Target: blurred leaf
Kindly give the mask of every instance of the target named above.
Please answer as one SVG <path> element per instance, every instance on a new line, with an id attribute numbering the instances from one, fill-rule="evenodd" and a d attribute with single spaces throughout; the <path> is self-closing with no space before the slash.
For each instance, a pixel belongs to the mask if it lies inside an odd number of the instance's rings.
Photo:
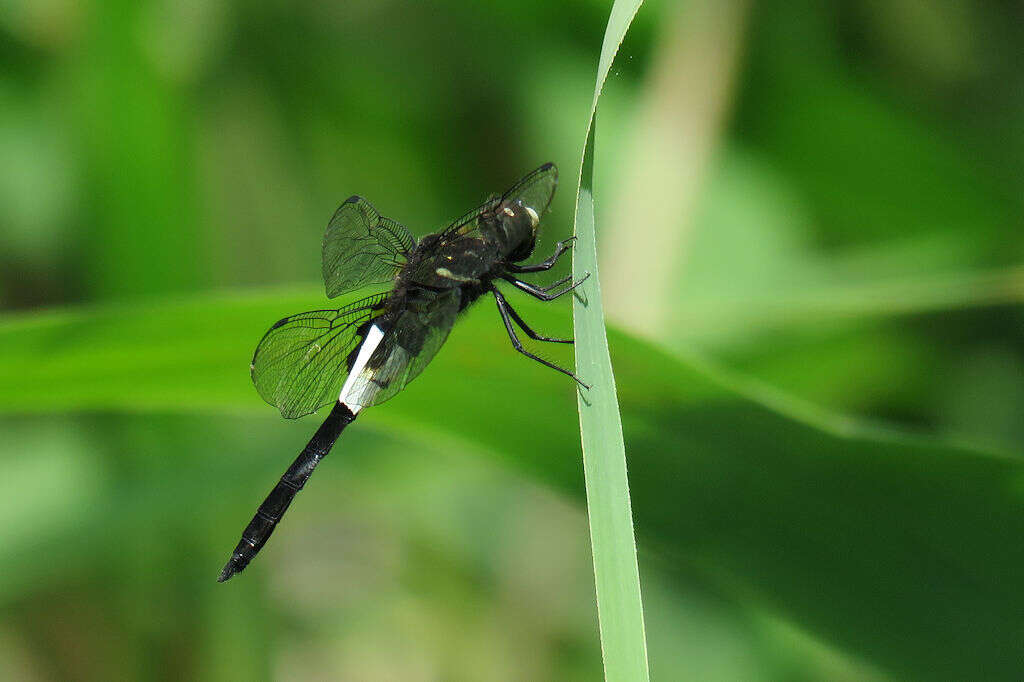
<path id="1" fill-rule="evenodd" d="M 195 219 L 194 136 L 191 129 L 191 106 L 183 95 L 183 86 L 170 81 L 154 62 L 136 28 L 146 12 L 145 4 L 115 0 L 94 5 L 80 48 L 68 65 L 72 85 L 66 114 L 77 145 L 76 152 L 87 172 L 82 189 L 84 204 L 76 215 L 75 263 L 82 268 L 77 295 L 117 298 L 193 289 L 210 278 L 203 251 L 196 251 L 202 232 Z"/>
<path id="2" fill-rule="evenodd" d="M 987 271 L 969 270 L 930 276 L 906 277 L 860 283 L 807 285 L 801 287 L 771 288 L 741 296 L 703 296 L 681 303 L 678 308 L 678 333 L 692 338 L 715 333 L 739 334 L 742 327 L 748 335 L 754 330 L 795 328 L 847 320 L 859 320 L 1019 303 L 1024 301 L 1024 266 Z"/>
<path id="3" fill-rule="evenodd" d="M 681 571 L 698 570 L 730 591 L 774 611 L 802 629 L 881 668 L 919 679 L 1015 679 L 1019 671 L 1024 593 L 1018 575 L 1024 560 L 1024 461 L 956 446 L 864 429 L 843 421 L 807 417 L 786 403 L 752 392 L 723 376 L 613 330 L 609 331 L 629 459 L 637 532 Z M 253 345 L 268 324 L 285 314 L 319 306 L 318 288 L 199 298 L 143 306 L 43 313 L 9 318 L 0 324 L 0 408 L 10 411 L 113 410 L 268 410 L 249 385 L 248 363 Z M 360 420 L 414 433 L 421 439 L 453 438 L 483 446 L 551 485 L 582 496 L 571 382 L 515 355 L 492 309 L 483 306 L 470 310 L 428 372 L 384 408 L 370 411 Z M 533 327 L 555 334 L 566 331 L 565 309 L 523 302 L 517 305 Z M 19 558 L 45 570 L 85 549 L 75 541 L 60 549 L 70 555 L 36 554 Z M 178 504 L 172 487 L 159 496 L 169 510 Z"/>
<path id="4" fill-rule="evenodd" d="M 1020 240 L 1007 232 L 1006 226 L 1021 219 L 1019 192 L 1003 190 L 993 179 L 993 170 L 979 153 L 964 146 L 962 137 L 916 105 L 910 92 L 904 100 L 896 100 L 886 91 L 881 74 L 867 72 L 839 48 L 845 41 L 835 7 L 814 3 L 777 3 L 761 10 L 774 21 L 759 21 L 749 46 L 747 84 L 738 102 L 736 129 L 747 143 L 770 155 L 778 169 L 796 183 L 818 224 L 819 240 L 834 247 L 887 241 L 894 235 L 945 234 L 959 239 L 958 260 L 965 265 L 1005 264 L 1021 250 Z"/>

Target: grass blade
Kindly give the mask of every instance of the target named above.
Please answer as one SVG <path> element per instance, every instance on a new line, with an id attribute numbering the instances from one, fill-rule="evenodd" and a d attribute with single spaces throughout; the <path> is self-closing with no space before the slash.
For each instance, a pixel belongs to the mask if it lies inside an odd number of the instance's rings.
<path id="1" fill-rule="evenodd" d="M 589 273 L 589 280 L 574 301 L 574 329 L 577 374 L 592 387 L 579 392 L 578 405 L 602 652 L 606 681 L 647 681 L 649 672 L 642 602 L 621 422 L 605 327 L 597 265 L 593 189 L 594 133 L 596 105 L 615 54 L 643 0 L 614 3 L 606 30 L 587 130 L 576 199 L 575 232 L 577 239 L 573 262 L 574 278 L 579 279 Z"/>
<path id="2" fill-rule="evenodd" d="M 691 357 L 683 358 L 610 326 L 608 330 L 625 433 L 630 443 L 630 483 L 635 517 L 668 580 L 705 580 L 742 605 L 766 613 L 881 669 L 909 679 L 964 679 L 1019 680 L 1024 602 L 1019 576 L 1024 560 L 1024 457 L 878 429 L 814 411 Z M 247 368 L 253 345 L 273 320 L 321 302 L 322 287 L 314 286 L 227 292 L 112 306 L 0 316 L 0 416 L 46 414 L 27 425 L 31 432 L 60 434 L 49 414 L 90 412 L 260 414 L 300 440 L 317 418 L 289 426 L 254 392 Z M 579 432 L 565 417 L 575 402 L 561 375 L 517 358 L 488 306 L 470 308 L 429 368 L 406 390 L 379 410 L 367 410 L 353 435 L 364 430 L 467 446 L 574 498 L 582 496 L 579 465 L 568 454 L 578 448 Z M 88 488 L 97 500 L 120 499 L 124 505 L 77 504 L 75 514 L 53 515 L 44 496 L 19 483 L 18 467 L 38 472 L 39 453 L 2 432 L 0 495 L 4 536 L 0 546 L 0 610 L 41 575 L 57 575 L 79 565 L 108 566 L 112 553 L 142 552 L 127 533 L 139 524 L 158 525 L 182 509 L 214 509 L 226 490 L 242 504 L 261 477 L 279 474 L 277 459 L 253 469 L 245 445 L 209 462 L 191 459 L 185 446 L 154 482 L 127 486 L 116 476 L 96 490 L 79 474 L 75 451 L 68 450 L 46 481 L 55 495 L 74 485 L 64 502 L 79 503 Z M 525 298 L 516 309 L 538 328 L 561 334 L 565 309 Z M 662 671 L 681 655 L 679 646 L 652 639 L 648 644 L 655 679 L 679 679 Z M 195 480 L 217 480 L 217 495 L 205 497 Z M 608 633 L 611 613 L 603 603 L 601 616 Z M 529 447 L 524 447 L 523 424 L 529 424 Z M 460 405 L 460 418 L 452 419 L 453 404 Z"/>

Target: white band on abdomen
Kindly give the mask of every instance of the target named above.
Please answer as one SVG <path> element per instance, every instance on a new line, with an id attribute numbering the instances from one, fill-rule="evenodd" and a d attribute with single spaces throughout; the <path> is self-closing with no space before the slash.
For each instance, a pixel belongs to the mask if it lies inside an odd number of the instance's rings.
<path id="1" fill-rule="evenodd" d="M 376 324 L 370 327 L 360 348 L 352 368 L 339 394 L 339 401 L 347 406 L 354 416 L 363 406 L 347 402 L 348 395 L 357 378 L 362 372 L 373 353 L 379 345 L 384 336 L 383 332 Z"/>

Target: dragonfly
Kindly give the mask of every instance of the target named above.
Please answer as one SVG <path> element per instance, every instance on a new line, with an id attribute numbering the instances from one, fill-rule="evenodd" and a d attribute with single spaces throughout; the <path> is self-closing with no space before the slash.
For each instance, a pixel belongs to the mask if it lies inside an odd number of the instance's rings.
<path id="1" fill-rule="evenodd" d="M 243 570 L 265 545 L 291 503 L 344 430 L 364 408 L 381 404 L 395 395 L 419 375 L 439 351 L 461 312 L 485 294 L 491 294 L 514 350 L 575 380 L 584 389 L 590 389 L 574 373 L 528 351 L 519 339 L 517 327 L 533 341 L 572 344 L 573 339 L 553 338 L 536 333 L 509 303 L 495 283 L 500 280 L 542 301 L 553 301 L 580 286 L 589 273 L 573 283 L 570 275 L 544 287 L 522 280 L 519 276 L 550 270 L 574 242 L 574 237 L 558 242 L 553 253 L 539 264 L 521 264 L 534 253 L 541 218 L 549 208 L 558 182 L 557 166 L 548 162 L 525 176 L 502 195 L 496 195 L 444 228 L 417 241 L 403 225 L 379 214 L 367 200 L 353 195 L 339 207 L 328 224 L 322 243 L 322 272 L 328 299 L 376 286 L 378 292 L 337 309 L 316 310 L 289 316 L 274 323 L 258 343 L 251 364 L 251 377 L 260 396 L 287 418 L 300 418 L 333 403 L 329 415 L 259 507 L 217 579 L 222 583 Z"/>

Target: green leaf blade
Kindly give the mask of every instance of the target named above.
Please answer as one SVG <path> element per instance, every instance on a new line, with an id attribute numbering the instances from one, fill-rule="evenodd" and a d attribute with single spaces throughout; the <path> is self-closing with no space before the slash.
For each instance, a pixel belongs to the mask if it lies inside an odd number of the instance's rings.
<path id="1" fill-rule="evenodd" d="M 576 198 L 574 233 L 577 239 L 573 260 L 574 279 L 589 278 L 574 299 L 574 330 L 577 374 L 592 387 L 578 393 L 580 429 L 603 661 L 606 680 L 646 682 L 650 678 L 641 592 L 621 419 L 606 333 L 598 269 L 593 188 L 594 134 L 596 107 L 615 54 L 642 2 L 614 2 L 607 26 L 587 129 Z"/>
<path id="2" fill-rule="evenodd" d="M 1024 459 L 860 426 L 855 420 L 822 419 L 724 375 L 718 369 L 673 354 L 612 327 L 608 329 L 629 456 L 633 509 L 642 540 L 660 557 L 659 570 L 709 580 L 739 605 L 766 611 L 842 651 L 909 679 L 993 679 L 1019 679 L 1024 594 L 1016 577 L 1024 560 Z M 298 289 L 202 296 L 72 312 L 51 311 L 0 318 L 0 412 L 21 414 L 95 411 L 241 413 L 277 418 L 251 385 L 247 365 L 256 341 L 272 322 L 289 313 L 316 307 L 323 297 L 319 285 Z M 431 366 L 387 406 L 367 411 L 353 430 L 378 427 L 424 439 L 449 438 L 494 454 L 519 471 L 574 498 L 580 498 L 579 433 L 570 421 L 574 392 L 566 378 L 515 354 L 489 305 L 469 309 Z M 22 553 L 17 547 L 0 547 L 0 574 L 35 575 L 75 561 L 102 561 L 102 553 L 83 557 L 73 539 L 93 538 L 72 517 L 47 552 Z M 516 307 L 536 328 L 562 334 L 567 310 L 554 304 L 523 300 Z M 179 495 L 155 502 L 154 518 L 163 518 L 182 504 Z M 677 649 L 651 649 L 653 663 L 679 655 Z M 27 514 L 35 513 L 37 500 L 26 497 Z M 182 468 L 186 480 L 197 476 L 191 465 Z M 312 431 L 318 420 L 310 416 L 304 424 Z M 459 405 L 459 419 L 452 419 L 451 405 Z"/>

